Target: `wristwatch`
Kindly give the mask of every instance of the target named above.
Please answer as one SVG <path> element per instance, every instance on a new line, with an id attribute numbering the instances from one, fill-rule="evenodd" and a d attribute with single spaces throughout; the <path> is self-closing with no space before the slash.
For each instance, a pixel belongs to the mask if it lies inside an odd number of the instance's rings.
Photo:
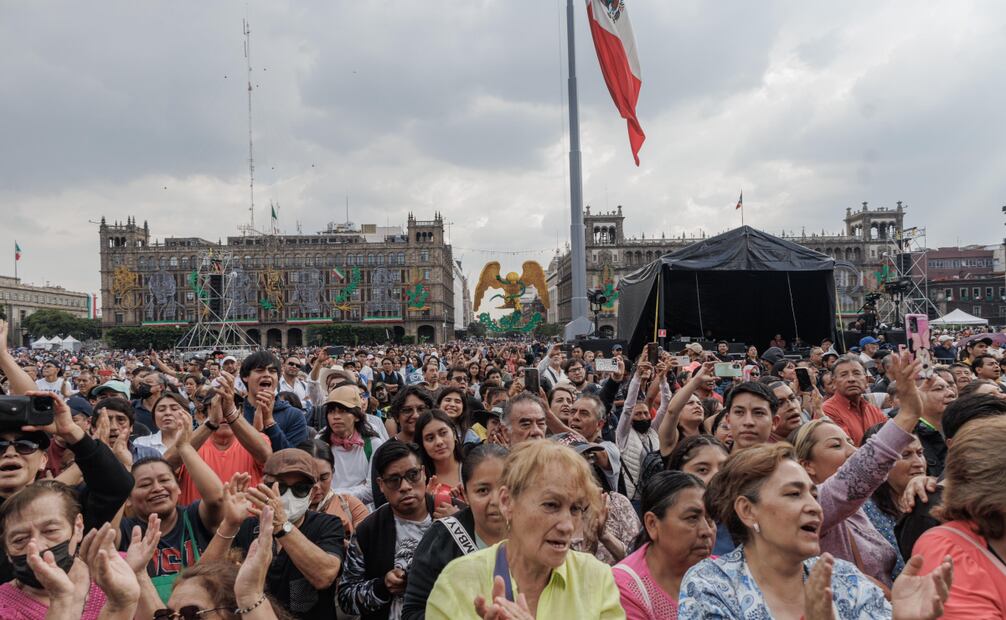
<path id="1" fill-rule="evenodd" d="M 204 425 L 211 429 L 211 431 L 215 431 L 219 430 L 220 426 L 217 424 L 208 419 L 204 422 Z"/>
<path id="2" fill-rule="evenodd" d="M 290 521 L 286 521 L 279 529 L 274 532 L 273 536 L 275 539 L 279 539 L 289 533 L 294 529 L 294 525 Z"/>

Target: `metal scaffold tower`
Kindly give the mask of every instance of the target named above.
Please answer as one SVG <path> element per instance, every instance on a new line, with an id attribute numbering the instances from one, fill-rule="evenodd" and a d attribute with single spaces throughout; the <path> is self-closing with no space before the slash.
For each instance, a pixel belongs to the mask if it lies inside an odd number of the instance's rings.
<path id="1" fill-rule="evenodd" d="M 253 300 L 245 298 L 250 294 L 254 295 L 254 287 L 245 282 L 246 274 L 232 265 L 233 257 L 232 252 L 209 250 L 199 256 L 196 267 L 188 276 L 188 284 L 195 293 L 196 305 L 195 325 L 176 343 L 176 350 L 191 352 L 222 350 L 238 352 L 252 351 L 257 347 L 240 325 L 239 320 L 254 320 L 256 311 Z"/>
<path id="2" fill-rule="evenodd" d="M 928 295 L 928 266 L 925 228 L 912 227 L 898 232 L 883 252 L 881 270 L 883 295 L 877 304 L 877 312 L 880 323 L 893 327 L 902 327 L 905 314 L 924 314 L 931 317 L 939 316 L 939 312 Z"/>

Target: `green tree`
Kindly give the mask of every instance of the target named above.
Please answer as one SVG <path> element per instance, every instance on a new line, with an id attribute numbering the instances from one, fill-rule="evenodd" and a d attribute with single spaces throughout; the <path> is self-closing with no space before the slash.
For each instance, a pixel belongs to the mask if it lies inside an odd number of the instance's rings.
<path id="1" fill-rule="evenodd" d="M 310 346 L 344 345 L 349 346 L 355 346 L 363 344 L 380 343 L 386 343 L 391 341 L 393 332 L 389 327 L 369 325 L 360 326 L 341 323 L 310 326 L 307 331 L 307 341 Z"/>
<path id="2" fill-rule="evenodd" d="M 72 336 L 80 341 L 99 338 L 101 334 L 100 327 L 97 320 L 80 318 L 61 310 L 44 309 L 37 311 L 25 318 L 22 324 L 32 338 L 59 336 L 61 337 Z"/>
<path id="3" fill-rule="evenodd" d="M 107 329 L 104 335 L 104 340 L 114 349 L 133 349 L 137 350 L 151 348 L 162 350 L 173 348 L 183 335 L 186 332 L 178 327 L 170 326 L 142 326 L 138 327 L 115 327 Z"/>
<path id="4" fill-rule="evenodd" d="M 481 323 L 477 321 L 473 321 L 466 327 L 466 336 L 470 338 L 484 338 L 487 332 L 486 327 Z"/>
<path id="5" fill-rule="evenodd" d="M 563 326 L 558 323 L 541 323 L 534 331 L 535 335 L 540 338 L 549 338 L 562 335 L 563 331 Z"/>

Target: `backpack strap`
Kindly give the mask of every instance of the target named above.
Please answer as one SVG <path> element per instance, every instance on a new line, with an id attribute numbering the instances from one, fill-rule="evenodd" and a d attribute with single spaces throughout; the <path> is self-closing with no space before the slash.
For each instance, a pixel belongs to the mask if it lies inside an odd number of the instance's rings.
<path id="1" fill-rule="evenodd" d="M 997 558 L 986 548 L 981 545 L 971 536 L 955 528 L 947 526 L 938 526 L 931 529 L 952 533 L 968 542 L 984 555 L 988 561 L 999 569 L 1002 574 L 1006 576 L 1006 570 L 1001 561 L 997 561 Z"/>
<path id="2" fill-rule="evenodd" d="M 455 516 L 448 516 L 440 520 L 465 556 L 478 550 L 477 544 L 468 533 L 461 522 Z"/>
<path id="3" fill-rule="evenodd" d="M 364 446 L 363 446 L 366 459 L 368 463 L 371 461 L 373 450 L 372 446 L 371 437 L 364 437 Z"/>
<path id="4" fill-rule="evenodd" d="M 613 566 L 613 570 L 620 570 L 630 576 L 634 581 L 640 593 L 646 608 L 649 617 L 656 617 L 654 611 L 653 605 L 646 587 L 641 578 L 636 571 L 624 563 L 620 563 Z"/>

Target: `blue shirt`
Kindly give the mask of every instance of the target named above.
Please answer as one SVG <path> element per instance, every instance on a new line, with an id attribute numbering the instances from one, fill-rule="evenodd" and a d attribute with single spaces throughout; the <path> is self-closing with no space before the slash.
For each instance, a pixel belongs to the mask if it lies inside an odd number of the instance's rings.
<path id="1" fill-rule="evenodd" d="M 681 583 L 678 613 L 679 620 L 772 620 L 772 616 L 765 602 L 764 597 L 748 568 L 744 554 L 744 548 L 741 544 L 732 552 L 715 560 L 707 559 L 700 562 L 687 571 Z M 849 562 L 835 559 L 832 580 L 833 601 L 836 620 L 850 620 L 892 618 L 892 611 L 881 590 Z M 811 558 L 803 562 L 805 579 L 818 558 Z"/>
<path id="2" fill-rule="evenodd" d="M 270 440 L 273 452 L 283 449 L 296 447 L 308 438 L 308 431 L 304 412 L 300 409 L 294 407 L 285 401 L 277 399 L 274 403 L 273 414 L 274 425 L 262 431 Z M 251 404 L 250 398 L 245 400 L 243 411 L 244 417 L 250 424 L 254 421 L 255 407 Z"/>

